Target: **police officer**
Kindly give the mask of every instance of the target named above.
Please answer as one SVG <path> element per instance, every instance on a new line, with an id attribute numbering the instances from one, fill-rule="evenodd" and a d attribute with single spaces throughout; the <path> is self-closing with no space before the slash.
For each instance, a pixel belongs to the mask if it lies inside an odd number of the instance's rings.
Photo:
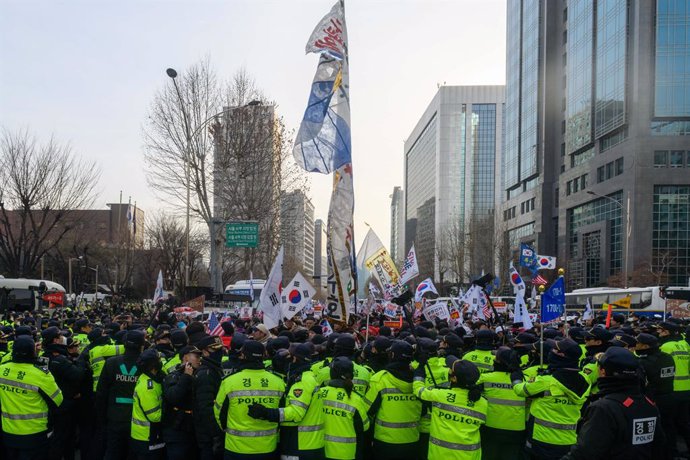
<path id="1" fill-rule="evenodd" d="M 602 458 L 613 460 L 635 460 L 663 458 L 664 433 L 659 422 L 659 412 L 654 403 L 642 394 L 639 384 L 639 364 L 631 352 L 621 347 L 612 347 L 603 354 L 599 361 L 599 398 L 589 406 L 583 417 L 583 424 L 578 436 L 577 443 L 563 459 L 568 460 L 588 460 Z"/>
<path id="2" fill-rule="evenodd" d="M 247 337 L 244 333 L 234 332 L 227 357 L 224 357 L 222 364 L 224 375 L 231 375 L 239 371 L 241 366 L 240 351 L 242 347 L 247 339 Z"/>
<path id="3" fill-rule="evenodd" d="M 581 350 L 577 343 L 570 339 L 556 341 L 547 358 L 548 367 L 545 374 L 536 376 L 532 382 L 524 382 L 522 372 L 514 372 L 511 376 L 514 385 L 513 390 L 519 396 L 532 399 L 529 410 L 526 447 L 528 454 L 537 459 L 558 459 L 568 452 L 577 439 L 576 430 L 580 415 L 580 411 L 589 394 L 590 386 L 588 381 L 580 372 L 578 366 Z"/>
<path id="4" fill-rule="evenodd" d="M 163 451 L 165 444 L 162 438 L 160 423 L 162 419 L 162 412 L 163 400 L 161 383 L 163 379 L 162 364 L 158 351 L 154 349 L 146 349 L 137 360 L 137 366 L 141 372 L 136 384 L 133 394 L 134 399 L 130 429 L 130 433 L 132 441 L 132 448 L 138 460 L 158 460 L 163 458 Z"/>
<path id="5" fill-rule="evenodd" d="M 336 357 L 330 364 L 330 378 L 317 393 L 317 402 L 320 406 L 323 414 L 323 430 L 326 459 L 355 460 L 364 460 L 364 434 L 369 428 L 369 419 L 366 412 L 367 406 L 363 399 L 354 389 L 354 366 L 351 360 L 345 357 Z"/>
<path id="6" fill-rule="evenodd" d="M 318 388 L 315 375 L 310 369 L 313 359 L 314 351 L 312 343 L 304 343 L 296 346 L 292 356 L 292 363 L 287 374 L 287 385 L 285 406 L 279 409 L 270 409 L 261 404 L 254 404 L 249 407 L 249 415 L 256 418 L 277 422 L 281 422 L 280 437 L 280 451 L 283 458 L 288 458 L 292 460 L 319 460 L 324 458 L 323 413 L 315 395 Z"/>
<path id="7" fill-rule="evenodd" d="M 481 397 L 481 387 L 476 385 L 481 373 L 474 363 L 449 356 L 447 359 L 449 370 L 450 389 L 425 387 L 425 366 L 420 366 L 415 372 L 415 378 L 413 386 L 415 394 L 422 400 L 432 402 L 432 408 L 428 456 L 429 460 L 444 459 L 451 460 L 460 459 L 481 460 L 480 426 L 485 423 L 488 405 L 485 399 Z"/>
<path id="8" fill-rule="evenodd" d="M 420 337 L 417 344 L 417 361 L 412 363 L 412 367 L 416 369 L 420 366 L 426 366 L 425 381 L 425 385 L 430 388 L 447 388 L 450 386 L 449 381 L 449 370 L 446 365 L 444 357 L 438 356 L 439 348 L 439 344 L 430 338 Z M 426 459 L 428 454 L 428 449 L 431 420 L 431 403 L 425 400 L 422 404 L 422 410 L 419 425 L 420 438 L 418 443 L 417 456 L 421 459 Z M 461 340 L 454 333 L 443 337 L 441 340 L 447 344 L 446 340 L 453 342 L 454 339 Z"/>
<path id="9" fill-rule="evenodd" d="M 163 367 L 163 371 L 167 373 L 172 371 L 181 361 L 180 351 L 188 345 L 189 341 L 188 337 L 185 331 L 181 329 L 174 329 L 170 331 L 170 341 L 174 351 L 172 355 L 164 360 Z"/>
<path id="10" fill-rule="evenodd" d="M 353 381 L 355 390 L 361 395 L 365 395 L 367 391 L 371 374 L 369 370 L 364 366 L 354 363 L 354 358 L 356 346 L 356 342 L 354 338 L 351 334 L 344 333 L 339 335 L 334 345 L 333 357 L 346 357 L 353 361 L 354 371 L 354 376 Z M 322 367 L 317 374 L 317 380 L 320 385 L 330 378 L 330 370 L 326 367 Z M 327 366 L 330 360 L 325 360 L 323 365 Z"/>
<path id="11" fill-rule="evenodd" d="M 49 424 L 49 410 L 61 405 L 63 398 L 62 393 L 47 367 L 36 365 L 36 344 L 30 336 L 21 336 L 16 338 L 12 351 L 12 361 L 0 365 L 0 405 L 2 409 L 1 416 L 4 448 L 10 459 L 20 459 L 37 460 L 47 458 L 51 428 Z"/>
<path id="12" fill-rule="evenodd" d="M 137 365 L 137 361 L 145 347 L 145 333 L 140 330 L 129 330 L 125 336 L 124 354 L 107 360 L 96 390 L 96 401 L 98 414 L 105 423 L 106 443 L 105 460 L 124 460 L 129 455 L 130 435 L 134 388 L 141 370 Z"/>
<path id="13" fill-rule="evenodd" d="M 493 371 L 493 364 L 495 357 L 493 353 L 494 347 L 495 335 L 491 330 L 486 329 L 477 331 L 476 336 L 476 342 L 475 349 L 467 353 L 462 358 L 475 364 L 481 373 Z"/>
<path id="14" fill-rule="evenodd" d="M 486 424 L 481 427 L 482 458 L 490 460 L 519 460 L 523 458 L 522 451 L 525 441 L 526 398 L 515 394 L 511 379 L 511 374 L 520 369 L 520 357 L 517 352 L 507 347 L 500 347 L 497 351 L 494 363 L 494 371 L 482 374 L 478 382 L 483 388 L 483 396 L 488 402 Z"/>
<path id="15" fill-rule="evenodd" d="M 265 347 L 255 340 L 247 340 L 242 348 L 241 357 L 244 363 L 242 370 L 224 379 L 221 384 L 213 406 L 216 421 L 225 432 L 225 459 L 240 459 L 273 460 L 278 458 L 277 448 L 279 439 L 277 422 L 253 418 L 248 413 L 249 407 L 258 403 L 269 409 L 277 409 L 285 391 L 285 384 L 278 376 L 264 369 L 263 359 L 265 354 Z"/>
<path id="16" fill-rule="evenodd" d="M 80 388 L 86 375 L 86 370 L 69 357 L 67 343 L 67 339 L 56 326 L 52 326 L 42 332 L 44 354 L 48 359 L 48 367 L 63 395 L 63 402 L 55 412 L 55 426 L 53 434 L 50 439 L 50 457 L 57 460 L 63 459 L 67 460 L 74 459 L 75 451 L 76 432 L 77 400 L 81 397 Z"/>
<path id="17" fill-rule="evenodd" d="M 193 346 L 187 346 L 178 351 L 182 362 L 169 372 L 163 381 L 163 394 L 164 406 L 162 424 L 163 439 L 166 444 L 167 460 L 183 460 L 195 457 L 197 449 L 194 428 L 193 412 L 194 400 L 194 375 L 201 363 L 201 351 Z"/>
<path id="18" fill-rule="evenodd" d="M 196 439 L 199 450 L 199 460 L 208 460 L 219 459 L 223 457 L 223 434 L 215 420 L 213 406 L 223 378 L 223 371 L 221 367 L 223 352 L 222 342 L 219 337 L 206 335 L 197 341 L 197 346 L 202 352 L 201 364 L 197 370 L 194 382 L 194 400 L 193 415 Z"/>
<path id="19" fill-rule="evenodd" d="M 612 334 L 604 328 L 599 326 L 595 326 L 585 333 L 584 337 L 586 350 L 585 357 L 582 361 L 582 373 L 591 385 L 591 394 L 595 395 L 598 391 L 597 383 L 598 375 L 598 356 L 607 350 L 610 345 L 609 342 L 612 338 Z"/>
<path id="20" fill-rule="evenodd" d="M 419 438 L 418 426 L 421 415 L 421 403 L 414 395 L 412 389 L 413 371 L 410 365 L 414 354 L 414 349 L 408 342 L 397 340 L 391 346 L 389 352 L 389 363 L 384 370 L 378 372 L 371 378 L 369 388 L 365 397 L 365 402 L 368 406 L 368 413 L 374 421 L 373 455 L 377 458 L 384 459 L 411 459 L 416 458 L 416 445 Z"/>
<path id="21" fill-rule="evenodd" d="M 680 334 L 681 329 L 679 325 L 670 321 L 660 323 L 657 328 L 659 337 L 660 350 L 672 356 L 675 366 L 675 370 L 673 388 L 674 393 L 673 397 L 676 410 L 675 411 L 674 424 L 676 433 L 682 437 L 690 450 L 690 422 L 689 418 L 690 402 L 690 347 Z"/>
<path id="22" fill-rule="evenodd" d="M 384 369 L 388 360 L 388 350 L 391 346 L 391 342 L 389 338 L 384 336 L 377 336 L 370 346 L 369 352 L 367 357 L 366 364 L 374 373 Z"/>
<path id="23" fill-rule="evenodd" d="M 87 318 L 83 318 L 76 321 L 75 324 L 74 336 L 80 343 L 80 351 L 82 351 L 89 345 L 89 341 L 88 337 L 91 332 L 93 327 Z"/>
<path id="24" fill-rule="evenodd" d="M 90 343 L 84 351 L 87 352 L 93 380 L 93 389 L 96 390 L 100 376 L 104 367 L 106 359 L 113 356 L 120 356 L 124 351 L 122 346 L 113 344 L 110 338 L 102 328 L 96 328 L 91 331 L 88 337 Z"/>
<path id="25" fill-rule="evenodd" d="M 666 436 L 668 453 L 665 457 L 669 457 L 676 450 L 675 441 L 677 433 L 674 422 L 676 418 L 676 405 L 673 400 L 673 383 L 675 371 L 675 364 L 672 356 L 660 350 L 657 337 L 646 333 L 642 333 L 637 336 L 636 353 L 644 372 L 646 385 L 643 390 L 645 395 L 655 402 L 660 413 L 660 421 Z"/>

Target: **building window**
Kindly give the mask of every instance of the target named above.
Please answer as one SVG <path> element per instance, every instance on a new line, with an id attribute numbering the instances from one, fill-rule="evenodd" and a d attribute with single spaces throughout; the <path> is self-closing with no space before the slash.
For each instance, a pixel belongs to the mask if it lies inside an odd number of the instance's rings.
<path id="1" fill-rule="evenodd" d="M 560 190 L 561 189 L 557 188 L 555 190 L 555 203 L 554 201 L 555 208 L 558 208 L 559 206 L 559 194 Z"/>
<path id="2" fill-rule="evenodd" d="M 572 191 L 572 181 L 568 181 L 566 184 L 566 195 L 569 196 L 571 195 Z"/>
<path id="3" fill-rule="evenodd" d="M 670 167 L 673 168 L 682 168 L 683 166 L 684 155 L 684 151 L 671 151 L 670 156 Z"/>
<path id="4" fill-rule="evenodd" d="M 654 154 L 654 167 L 656 168 L 660 168 L 667 167 L 668 163 L 668 151 L 655 151 Z"/>
<path id="5" fill-rule="evenodd" d="M 607 163 L 606 166 L 606 180 L 608 180 L 614 177 L 613 170 L 613 163 Z"/>
<path id="6" fill-rule="evenodd" d="M 579 178 L 572 181 L 573 185 L 573 193 L 577 193 L 579 190 L 579 182 L 580 184 Z"/>
<path id="7" fill-rule="evenodd" d="M 525 202 L 522 202 L 521 205 L 521 214 L 524 214 L 525 212 Z"/>
<path id="8" fill-rule="evenodd" d="M 652 121 L 651 124 L 652 136 L 685 136 L 690 135 L 690 121 Z"/>
<path id="9" fill-rule="evenodd" d="M 597 169 L 597 182 L 600 183 L 605 181 L 605 168 L 606 167 L 602 166 Z"/>
<path id="10" fill-rule="evenodd" d="M 653 217 L 652 254 L 652 264 L 656 272 L 663 272 L 669 278 L 662 282 L 674 285 L 685 285 L 690 271 L 690 186 L 671 186 L 661 185 L 654 187 Z"/>
<path id="11" fill-rule="evenodd" d="M 612 148 L 620 144 L 626 140 L 628 136 L 628 131 L 627 127 L 613 134 L 608 135 L 600 140 L 600 153 L 603 153 Z"/>
<path id="12" fill-rule="evenodd" d="M 669 0 L 657 0 L 656 21 L 656 32 L 654 114 L 659 117 L 685 117 L 690 116 L 690 93 L 687 88 L 690 81 L 690 49 L 687 32 L 690 28 L 690 12 L 687 1 Z"/>
<path id="13" fill-rule="evenodd" d="M 587 186 L 587 181 L 588 175 L 586 174 L 584 174 L 580 179 L 581 184 L 580 187 L 581 190 L 585 190 Z"/>
<path id="14" fill-rule="evenodd" d="M 621 158 L 618 158 L 615 162 L 616 175 L 620 175 L 623 174 L 624 170 L 624 160 L 621 156 Z"/>

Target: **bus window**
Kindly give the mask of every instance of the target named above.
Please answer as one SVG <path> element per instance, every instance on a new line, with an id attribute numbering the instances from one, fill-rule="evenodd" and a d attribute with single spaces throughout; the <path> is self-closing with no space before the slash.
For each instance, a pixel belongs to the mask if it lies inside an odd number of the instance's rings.
<path id="1" fill-rule="evenodd" d="M 8 296 L 8 300 L 7 304 L 8 309 L 18 311 L 33 310 L 34 306 L 34 298 L 33 291 L 29 289 L 12 289 Z"/>

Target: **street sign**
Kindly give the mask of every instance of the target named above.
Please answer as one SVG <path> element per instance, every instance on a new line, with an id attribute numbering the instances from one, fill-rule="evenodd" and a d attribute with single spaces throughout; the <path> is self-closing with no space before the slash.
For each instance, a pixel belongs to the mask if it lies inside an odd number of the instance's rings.
<path id="1" fill-rule="evenodd" d="M 256 248 L 258 245 L 259 235 L 258 237 L 259 230 L 257 222 L 231 222 L 226 224 L 226 241 L 225 246 L 229 248 L 236 247 Z"/>

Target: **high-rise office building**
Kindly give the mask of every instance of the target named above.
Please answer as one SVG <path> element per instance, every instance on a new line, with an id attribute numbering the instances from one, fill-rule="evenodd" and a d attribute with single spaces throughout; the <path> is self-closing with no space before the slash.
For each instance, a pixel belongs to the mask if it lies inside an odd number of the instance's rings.
<path id="1" fill-rule="evenodd" d="M 314 272 L 314 254 L 315 238 L 314 207 L 310 199 L 300 190 L 295 190 L 281 195 L 281 211 L 280 215 L 281 229 L 281 238 L 284 248 L 284 269 L 288 272 L 298 270 L 311 282 Z M 294 272 L 288 275 L 293 276 Z"/>
<path id="2" fill-rule="evenodd" d="M 504 86 L 441 86 L 404 144 L 405 161 L 404 206 L 405 219 L 404 242 L 405 250 L 415 243 L 420 269 L 420 277 L 431 276 L 436 280 L 461 281 L 484 270 L 492 270 L 494 265 L 493 244 L 497 181 L 500 176 L 504 91 Z"/>
<path id="3" fill-rule="evenodd" d="M 328 276 L 327 255 L 327 232 L 325 222 L 321 219 L 316 219 L 314 222 L 314 260 L 313 264 L 314 270 L 314 286 L 320 285 L 325 290 L 327 287 Z"/>
<path id="4" fill-rule="evenodd" d="M 393 261 L 397 263 L 406 257 L 406 249 L 404 246 L 403 236 L 404 230 L 404 193 L 401 187 L 395 185 L 392 195 L 390 195 L 391 201 L 390 241 L 390 254 Z"/>
<path id="5" fill-rule="evenodd" d="M 507 36 L 506 130 L 502 211 L 497 218 L 506 228 L 506 235 L 515 250 L 520 242 L 533 242 L 540 253 L 559 255 L 559 265 L 566 267 L 569 289 L 608 284 L 633 284 L 642 272 L 656 274 L 659 281 L 686 284 L 690 273 L 690 140 L 690 34 L 686 33 L 690 20 L 690 5 L 673 0 L 567 0 L 508 0 Z"/>

